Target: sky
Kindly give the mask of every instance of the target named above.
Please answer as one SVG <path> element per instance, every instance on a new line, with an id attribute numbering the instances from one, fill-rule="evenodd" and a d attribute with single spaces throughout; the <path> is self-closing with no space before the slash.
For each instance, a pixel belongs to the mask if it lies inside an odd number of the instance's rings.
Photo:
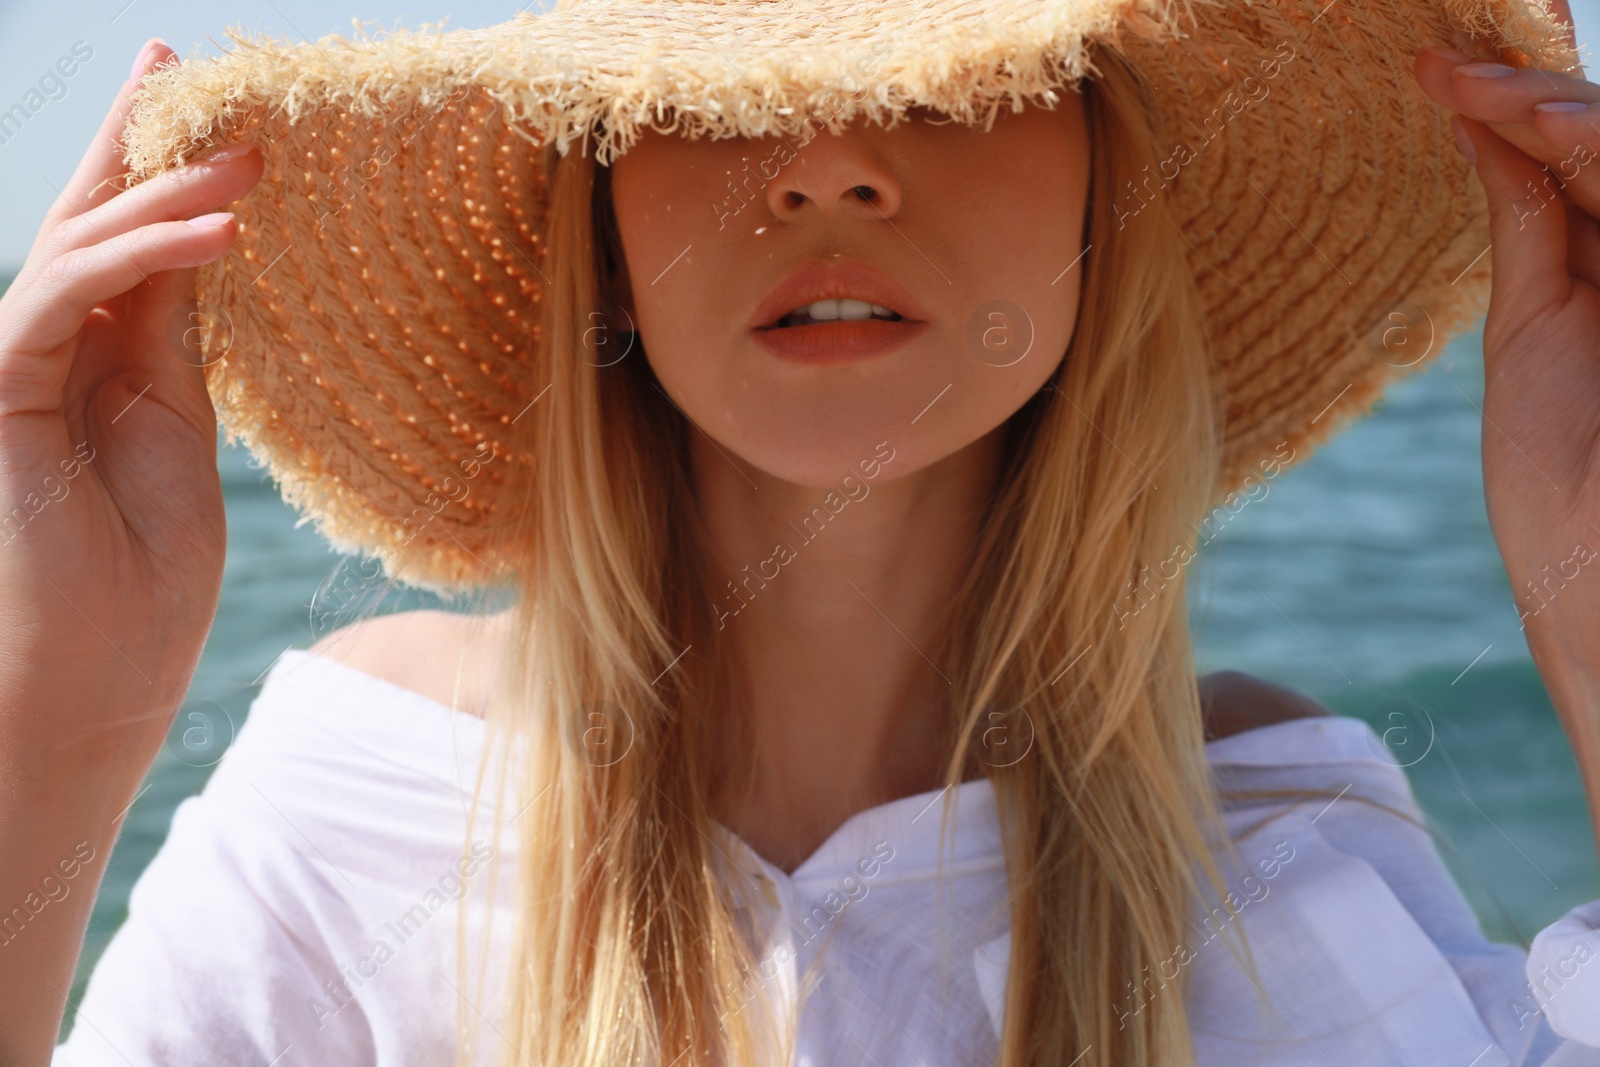
<path id="1" fill-rule="evenodd" d="M 553 0 L 54 0 L 40 4 L 0 0 L 0 111 L 8 110 L 45 79 L 69 69 L 75 72 L 46 94 L 47 102 L 17 130 L 0 129 L 0 269 L 12 273 L 24 262 L 46 212 L 77 166 L 145 41 L 158 35 L 183 59 L 221 54 L 225 28 L 238 26 L 256 34 L 297 41 L 314 40 L 329 34 L 354 36 L 354 20 L 415 29 L 426 23 L 444 23 L 446 29 L 484 27 L 509 20 L 523 7 L 535 12 L 553 6 Z"/>
<path id="2" fill-rule="evenodd" d="M 29 4 L 0 0 L 0 111 L 8 110 L 46 79 L 46 102 L 15 131 L 0 130 L 0 204 L 0 271 L 13 272 L 23 263 L 49 205 L 70 177 L 128 73 L 139 47 L 151 36 L 160 36 L 183 58 L 219 54 L 224 29 L 237 25 L 258 34 L 301 41 L 333 34 L 352 36 L 354 20 L 389 27 L 444 23 L 446 29 L 483 27 L 511 19 L 520 8 L 547 10 L 553 0 L 117 0 L 63 0 Z M 1571 0 L 1582 56 L 1594 55 L 1590 40 L 1600 15 L 1600 0 Z"/>

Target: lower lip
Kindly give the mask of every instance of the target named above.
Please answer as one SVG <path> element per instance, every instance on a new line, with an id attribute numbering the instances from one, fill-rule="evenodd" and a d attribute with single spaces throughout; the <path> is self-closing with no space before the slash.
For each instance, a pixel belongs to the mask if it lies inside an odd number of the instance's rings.
<path id="1" fill-rule="evenodd" d="M 776 356 L 795 362 L 820 365 L 844 363 L 885 353 L 906 343 L 924 331 L 929 324 L 924 321 L 862 319 L 827 322 L 780 328 L 759 329 L 754 331 L 757 341 Z"/>

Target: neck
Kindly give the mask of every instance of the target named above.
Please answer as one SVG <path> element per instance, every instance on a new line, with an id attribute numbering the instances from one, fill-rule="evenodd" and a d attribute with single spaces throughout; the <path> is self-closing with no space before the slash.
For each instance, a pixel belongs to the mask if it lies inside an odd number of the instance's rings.
<path id="1" fill-rule="evenodd" d="M 736 796 L 726 787 L 712 799 L 715 816 L 779 868 L 791 871 L 854 812 L 941 786 L 952 749 L 949 670 L 938 652 L 947 610 L 971 564 L 980 520 L 995 485 L 1002 438 L 999 429 L 935 464 L 899 478 L 889 462 L 873 480 L 857 478 L 848 494 L 843 485 L 806 486 L 778 480 L 714 449 L 696 433 L 692 458 L 710 568 L 708 593 L 716 603 L 727 653 L 741 669 L 730 706 L 711 713 L 741 719 L 752 750 L 725 754 L 749 770 L 747 790 Z M 963 779 L 979 777 L 979 766 L 972 762 Z"/>

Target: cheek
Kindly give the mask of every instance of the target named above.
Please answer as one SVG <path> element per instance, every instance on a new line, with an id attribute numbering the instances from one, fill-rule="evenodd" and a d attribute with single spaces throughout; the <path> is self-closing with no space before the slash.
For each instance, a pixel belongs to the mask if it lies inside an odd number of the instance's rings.
<path id="1" fill-rule="evenodd" d="M 965 348 L 980 370 L 996 380 L 1029 383 L 1034 390 L 1048 378 L 1072 337 L 1080 294 L 1084 262 L 1078 209 L 1061 187 L 1038 190 L 1018 188 L 997 196 L 988 210 L 968 216 L 954 239 L 966 250 L 960 278 L 952 288 L 961 293 Z"/>
<path id="2" fill-rule="evenodd" d="M 737 278 L 731 275 L 748 220 L 757 214 L 751 207 L 732 221 L 722 203 L 727 196 L 728 171 L 739 168 L 741 153 L 735 147 L 709 142 L 686 144 L 652 133 L 617 161 L 612 176 L 613 205 L 628 272 L 636 320 L 650 357 L 664 381 L 700 367 L 735 333 Z"/>
<path id="3" fill-rule="evenodd" d="M 695 312 L 694 302 L 702 297 L 707 281 L 705 272 L 718 236 L 696 193 L 706 182 L 697 174 L 654 160 L 653 155 L 644 153 L 637 160 L 630 154 L 617 162 L 613 179 L 613 209 L 635 303 L 642 319 L 668 320 Z"/>
<path id="4" fill-rule="evenodd" d="M 997 125 L 984 153 L 974 148 L 971 158 L 983 160 L 983 170 L 949 185 L 972 190 L 954 222 L 956 245 L 963 250 L 963 273 L 968 280 L 969 344 L 979 362 L 1006 374 L 1016 388 L 1030 393 L 1048 381 L 1073 335 L 1084 272 L 1083 216 L 1087 182 L 1087 147 L 1080 117 L 1036 110 Z"/>

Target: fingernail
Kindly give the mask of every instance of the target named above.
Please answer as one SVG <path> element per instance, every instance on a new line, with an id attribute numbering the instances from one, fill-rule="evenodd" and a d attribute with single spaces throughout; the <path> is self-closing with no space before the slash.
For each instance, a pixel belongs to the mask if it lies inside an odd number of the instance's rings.
<path id="1" fill-rule="evenodd" d="M 1466 76 L 1477 78 L 1501 78 L 1509 76 L 1515 73 L 1515 68 L 1503 64 L 1486 62 L 1471 62 L 1455 68 L 1455 72 Z"/>
<path id="2" fill-rule="evenodd" d="M 215 228 L 223 226 L 234 217 L 232 212 L 220 211 L 185 220 L 189 225 L 201 228 Z"/>
<path id="3" fill-rule="evenodd" d="M 151 51 L 157 39 L 154 38 L 144 44 L 137 55 L 129 74 L 129 80 L 136 78 L 144 71 L 147 57 Z"/>
<path id="4" fill-rule="evenodd" d="M 1477 161 L 1477 155 L 1475 147 L 1472 142 L 1463 125 L 1458 118 L 1453 116 L 1450 121 L 1452 132 L 1458 149 L 1471 164 L 1475 165 Z"/>
<path id="5" fill-rule="evenodd" d="M 203 156 L 193 162 L 209 164 L 228 161 L 241 157 L 256 147 L 256 143 L 252 141 L 246 141 L 227 145 Z"/>
<path id="6" fill-rule="evenodd" d="M 1471 57 L 1453 49 L 1443 46 L 1424 46 L 1422 50 L 1457 63 L 1466 63 L 1471 61 Z"/>
<path id="7" fill-rule="evenodd" d="M 1586 110 L 1590 105 L 1583 103 L 1571 101 L 1553 101 L 1535 104 L 1535 110 L 1551 112 L 1570 112 Z"/>

